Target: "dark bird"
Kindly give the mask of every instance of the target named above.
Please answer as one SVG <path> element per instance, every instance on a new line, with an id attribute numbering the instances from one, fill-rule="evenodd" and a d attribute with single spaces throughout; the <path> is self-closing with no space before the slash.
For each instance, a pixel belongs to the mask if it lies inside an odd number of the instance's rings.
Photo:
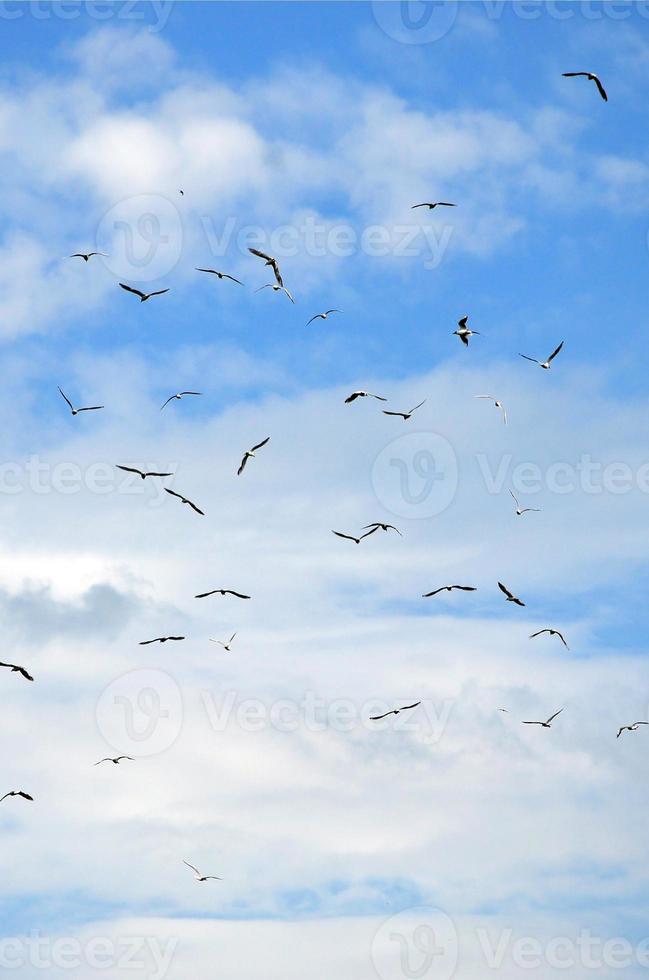
<path id="1" fill-rule="evenodd" d="M 21 790 L 19 791 L 12 791 L 7 793 L 0 799 L 0 803 L 6 799 L 10 797 L 20 797 L 27 801 L 33 802 L 35 800 L 31 795 Z"/>
<path id="2" fill-rule="evenodd" d="M 274 292 L 283 291 L 293 304 L 295 303 L 293 296 L 286 287 L 278 285 L 273 283 L 269 283 L 262 286 L 255 290 L 255 292 L 259 292 L 266 288 L 272 288 Z"/>
<path id="3" fill-rule="evenodd" d="M 444 206 L 453 207 L 458 206 L 454 204 L 449 202 L 438 201 L 440 202 L 425 202 L 412 206 L 411 205 L 411 209 L 426 207 L 430 210 L 432 210 L 439 206 Z"/>
<path id="4" fill-rule="evenodd" d="M 569 650 L 569 647 L 564 637 L 561 632 L 555 629 L 551 628 L 545 628 L 531 634 L 529 638 L 534 638 L 542 634 L 547 633 L 552 636 L 556 636 L 559 637 L 564 646 Z"/>
<path id="5" fill-rule="evenodd" d="M 387 398 L 368 392 L 359 390 L 352 393 L 345 399 L 345 403 L 348 404 L 354 401 L 359 398 L 369 397 L 385 402 L 387 401 Z"/>
<path id="6" fill-rule="evenodd" d="M 365 534 L 358 537 L 333 530 L 332 531 L 333 534 L 343 539 L 354 541 L 356 544 L 360 544 L 361 540 L 367 537 L 374 532 L 373 531 L 369 531 Z"/>
<path id="7" fill-rule="evenodd" d="M 76 416 L 78 413 L 88 411 L 99 410 L 104 408 L 104 406 L 93 406 L 77 408 L 74 407 L 71 402 L 59 386 L 57 386 L 60 393 L 70 408 L 72 416 Z"/>
<path id="8" fill-rule="evenodd" d="M 103 763 L 108 762 L 118 765 L 122 760 L 135 761 L 133 758 L 125 755 L 121 755 L 123 756 L 105 758 L 94 764 L 95 767 Z"/>
<path id="9" fill-rule="evenodd" d="M 169 494 L 181 500 L 182 503 L 188 505 L 197 513 L 202 516 L 205 516 L 203 511 L 198 508 L 194 503 L 180 494 L 172 490 L 165 487 L 164 490 Z"/>
<path id="10" fill-rule="evenodd" d="M 241 474 L 246 466 L 249 459 L 254 458 L 256 451 L 266 445 L 269 441 L 271 437 L 267 437 L 263 441 L 256 445 L 250 450 L 245 452 L 237 472 L 237 476 Z"/>
<path id="11" fill-rule="evenodd" d="M 623 732 L 628 731 L 630 732 L 635 731 L 641 726 L 645 726 L 649 724 L 649 722 L 645 721 L 639 721 L 630 725 L 624 726 L 620 728 L 618 732 L 617 737 L 619 739 Z"/>
<path id="12" fill-rule="evenodd" d="M 510 488 L 509 492 L 515 502 L 516 506 L 516 513 L 519 517 L 528 512 L 540 512 L 540 509 L 536 508 L 521 508 L 519 502 L 517 498 Z"/>
<path id="13" fill-rule="evenodd" d="M 535 725 L 540 726 L 546 728 L 550 728 L 553 721 L 562 713 L 564 709 L 562 708 L 554 714 L 546 721 L 523 721 L 522 724 L 529 725 Z"/>
<path id="14" fill-rule="evenodd" d="M 25 668 L 21 666 L 8 663 L 0 662 L 0 668 L 2 667 L 9 668 L 12 672 L 16 672 L 20 674 L 24 679 L 28 681 L 33 682 L 34 680 L 33 676 L 31 676 Z"/>
<path id="15" fill-rule="evenodd" d="M 457 335 L 464 345 L 468 347 L 469 345 L 469 338 L 474 335 L 481 335 L 479 332 L 472 330 L 467 326 L 468 315 L 458 320 L 459 329 L 453 332 L 453 335 Z"/>
<path id="16" fill-rule="evenodd" d="M 179 190 L 179 194 L 182 196 L 184 196 L 184 190 L 180 189 Z"/>
<path id="17" fill-rule="evenodd" d="M 164 409 L 168 403 L 174 400 L 181 400 L 184 396 L 188 395 L 199 396 L 203 394 L 201 392 L 193 391 L 183 391 L 173 395 L 168 398 L 162 406 L 160 410 Z"/>
<path id="18" fill-rule="evenodd" d="M 391 715 L 398 715 L 401 711 L 411 710 L 415 708 L 421 704 L 421 701 L 420 701 L 413 704 L 389 711 L 377 716 L 370 716 L 370 720 L 380 720 Z"/>
<path id="19" fill-rule="evenodd" d="M 200 268 L 196 267 L 196 271 L 198 271 L 216 276 L 219 280 L 228 279 L 234 282 L 234 283 L 244 285 L 241 281 L 230 275 L 211 268 Z"/>
<path id="20" fill-rule="evenodd" d="M 578 72 L 568 72 L 562 73 L 563 77 L 585 77 L 589 80 L 594 81 L 603 100 L 608 102 L 608 96 L 598 76 L 593 73 L 584 71 Z"/>
<path id="21" fill-rule="evenodd" d="M 414 412 L 424 404 L 426 400 L 424 400 L 407 412 L 399 412 L 393 411 L 383 410 L 383 414 L 390 416 L 396 416 L 401 417 L 405 421 L 409 420 Z"/>
<path id="22" fill-rule="evenodd" d="M 326 320 L 330 314 L 342 312 L 341 310 L 337 309 L 330 309 L 323 313 L 319 313 L 315 315 L 307 322 L 306 326 L 308 326 L 310 323 L 319 318 L 323 320 Z"/>
<path id="23" fill-rule="evenodd" d="M 199 870 L 184 860 L 183 863 L 193 871 L 197 881 L 202 882 L 209 880 L 218 880 L 220 881 L 224 879 L 215 876 L 203 876 Z"/>
<path id="24" fill-rule="evenodd" d="M 125 290 L 139 297 L 142 303 L 155 296 L 161 295 L 169 291 L 169 288 L 151 292 L 149 293 L 145 293 L 137 289 L 120 282 L 119 286 Z"/>
<path id="25" fill-rule="evenodd" d="M 107 253 L 94 251 L 89 253 L 74 253 L 68 257 L 78 257 L 83 259 L 87 263 L 90 257 L 97 256 L 102 256 L 107 257 Z"/>
<path id="26" fill-rule="evenodd" d="M 243 599 L 250 599 L 251 596 L 239 593 L 236 591 L 228 589 L 217 589 L 196 595 L 195 598 L 201 598 L 208 597 L 212 595 L 223 595 L 221 596 L 230 595 Z"/>
<path id="27" fill-rule="evenodd" d="M 507 601 L 512 602 L 520 606 L 525 606 L 525 603 L 521 600 L 513 595 L 501 582 L 498 582 L 498 585 L 501 591 L 506 595 Z"/>
<path id="28" fill-rule="evenodd" d="M 141 641 L 138 645 L 149 645 L 157 642 L 164 643 L 171 641 L 180 641 L 186 638 L 183 636 L 166 636 L 156 638 L 146 641 Z"/>
<path id="29" fill-rule="evenodd" d="M 454 590 L 469 591 L 477 591 L 476 587 L 471 587 L 460 585 L 452 585 L 448 586 L 442 587 L 428 593 L 421 595 L 426 598 L 432 597 L 440 593 L 445 591 L 450 592 Z"/>
<path id="30" fill-rule="evenodd" d="M 275 276 L 277 284 L 281 289 L 284 285 L 277 261 L 275 258 L 254 248 L 248 248 L 249 252 L 265 260 L 265 265 L 271 267 Z"/>
<path id="31" fill-rule="evenodd" d="M 545 362 L 541 362 L 536 359 L 523 354 L 518 355 L 538 365 L 545 370 L 549 369 L 552 361 L 562 349 L 564 342 L 563 340 L 559 345 L 547 359 Z"/>
<path id="32" fill-rule="evenodd" d="M 166 477 L 173 476 L 173 473 L 166 472 L 142 471 L 137 468 L 116 464 L 116 467 L 123 471 L 133 473 L 139 475 L 143 480 L 149 477 Z"/>
<path id="33" fill-rule="evenodd" d="M 379 529 L 385 532 L 392 530 L 396 532 L 399 536 L 403 536 L 401 532 L 394 526 L 390 524 L 379 522 L 375 522 L 371 524 L 364 526 L 363 530 L 370 529 L 370 533 L 373 533 Z"/>

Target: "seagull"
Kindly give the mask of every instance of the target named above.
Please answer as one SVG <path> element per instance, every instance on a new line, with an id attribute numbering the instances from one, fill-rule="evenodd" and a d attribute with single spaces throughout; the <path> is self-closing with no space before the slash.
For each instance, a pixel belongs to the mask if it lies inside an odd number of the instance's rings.
<path id="1" fill-rule="evenodd" d="M 290 292 L 283 286 L 278 285 L 273 283 L 269 283 L 255 290 L 255 292 L 259 292 L 266 288 L 272 288 L 275 292 L 279 291 L 283 291 L 289 299 L 293 304 L 295 303 L 294 299 Z"/>
<path id="2" fill-rule="evenodd" d="M 99 410 L 104 408 L 104 406 L 94 406 L 78 408 L 74 407 L 71 402 L 59 386 L 57 386 L 60 393 L 70 408 L 72 416 L 76 416 L 80 412 L 88 411 Z"/>
<path id="3" fill-rule="evenodd" d="M 550 369 L 551 362 L 555 357 L 561 350 L 563 346 L 564 342 L 563 340 L 559 345 L 547 359 L 545 362 L 541 362 L 536 359 L 523 354 L 518 355 L 522 357 L 537 364 L 542 368 L 546 370 Z"/>
<path id="4" fill-rule="evenodd" d="M 412 206 L 411 205 L 411 209 L 426 207 L 430 210 L 432 210 L 439 206 L 444 206 L 453 207 L 458 206 L 454 204 L 449 202 L 438 201 L 440 202 L 425 202 Z"/>
<path id="5" fill-rule="evenodd" d="M 194 597 L 198 599 L 218 594 L 223 596 L 230 595 L 243 599 L 250 599 L 251 596 L 239 593 L 233 590 L 227 589 L 216 589 L 204 593 L 198 594 Z"/>
<path id="6" fill-rule="evenodd" d="M 117 765 L 123 760 L 135 761 L 133 758 L 125 755 L 121 755 L 123 756 L 105 758 L 94 764 L 96 766 L 106 762 L 110 762 Z"/>
<path id="7" fill-rule="evenodd" d="M 375 532 L 371 531 L 367 533 L 358 537 L 333 530 L 332 531 L 333 534 L 341 538 L 354 541 L 356 544 L 360 544 L 361 540 Z"/>
<path id="8" fill-rule="evenodd" d="M 224 879 L 215 876 L 204 876 L 199 872 L 197 868 L 185 861 L 182 862 L 188 867 L 195 873 L 195 877 L 197 881 L 202 882 L 209 880 L 218 880 L 220 881 Z"/>
<path id="9" fill-rule="evenodd" d="M 623 732 L 628 731 L 630 732 L 635 731 L 641 726 L 645 726 L 649 724 L 649 722 L 645 721 L 639 721 L 630 725 L 624 726 L 620 728 L 618 732 L 617 737 L 619 739 Z"/>
<path id="10" fill-rule="evenodd" d="M 405 706 L 385 712 L 386 713 L 376 716 L 370 716 L 370 720 L 380 720 L 391 715 L 397 715 L 401 712 L 406 710 L 410 710 L 415 708 L 421 704 L 421 701 Z"/>
<path id="11" fill-rule="evenodd" d="M 535 725 L 540 726 L 546 728 L 550 728 L 553 721 L 562 713 L 564 709 L 562 708 L 545 721 L 523 721 L 522 724 L 529 725 Z"/>
<path id="12" fill-rule="evenodd" d="M 521 516 L 527 512 L 540 512 L 540 509 L 536 508 L 521 508 L 519 502 L 517 498 L 510 488 L 509 492 L 515 502 L 516 506 L 516 515 Z"/>
<path id="13" fill-rule="evenodd" d="M 184 190 L 180 189 L 179 190 L 179 194 L 182 196 L 184 196 Z"/>
<path id="14" fill-rule="evenodd" d="M 593 73 L 584 71 L 578 72 L 568 72 L 562 73 L 563 77 L 585 77 L 589 80 L 594 81 L 603 100 L 608 102 L 608 96 L 598 76 Z"/>
<path id="15" fill-rule="evenodd" d="M 310 323 L 319 318 L 323 320 L 326 320 L 330 314 L 343 312 L 338 309 L 330 309 L 323 313 L 319 313 L 315 315 L 307 322 L 306 326 L 308 326 Z"/>
<path id="16" fill-rule="evenodd" d="M 137 474 L 144 480 L 148 477 L 164 477 L 173 476 L 173 473 L 148 471 L 142 471 L 137 468 L 125 466 L 116 463 L 116 468 L 126 472 Z"/>
<path id="17" fill-rule="evenodd" d="M 26 680 L 32 682 L 35 680 L 28 672 L 24 667 L 8 663 L 0 662 L 0 667 L 4 667 L 8 668 L 13 672 L 17 672 Z"/>
<path id="18" fill-rule="evenodd" d="M 383 414 L 390 416 L 397 416 L 401 417 L 405 421 L 409 420 L 414 412 L 419 408 L 425 403 L 426 399 L 423 400 L 423 401 L 407 412 L 399 412 L 393 411 L 383 410 Z"/>
<path id="19" fill-rule="evenodd" d="M 538 636 L 544 633 L 547 633 L 553 636 L 555 635 L 559 637 L 564 646 L 568 649 L 570 649 L 564 637 L 561 632 L 555 629 L 551 628 L 544 628 L 530 635 L 530 639 Z"/>
<path id="20" fill-rule="evenodd" d="M 441 587 L 435 590 L 428 593 L 422 595 L 422 597 L 426 598 L 435 596 L 440 593 L 446 591 L 450 592 L 454 590 L 469 591 L 477 591 L 476 587 L 471 587 L 460 585 L 451 585 L 449 586 Z"/>
<path id="21" fill-rule="evenodd" d="M 91 257 L 96 256 L 102 256 L 107 257 L 107 253 L 94 251 L 89 253 L 74 253 L 68 257 L 78 257 L 83 259 L 87 263 Z"/>
<path id="22" fill-rule="evenodd" d="M 284 285 L 277 261 L 275 258 L 254 248 L 249 248 L 248 251 L 253 254 L 265 260 L 265 265 L 271 267 L 275 276 L 277 284 L 281 289 Z"/>
<path id="23" fill-rule="evenodd" d="M 186 638 L 183 636 L 167 636 L 155 638 L 147 641 L 141 641 L 138 645 L 147 645 L 152 644 L 157 642 L 164 643 L 168 641 L 180 641 Z"/>
<path id="24" fill-rule="evenodd" d="M 119 285 L 123 289 L 140 297 L 140 301 L 143 303 L 154 296 L 161 295 L 169 291 L 169 288 L 167 288 L 149 293 L 145 293 L 120 282 Z"/>
<path id="25" fill-rule="evenodd" d="M 176 492 L 165 487 L 164 490 L 169 494 L 181 500 L 183 504 L 187 504 L 197 513 L 202 516 L 205 516 L 203 511 L 201 510 L 193 503 L 188 499 Z"/>
<path id="26" fill-rule="evenodd" d="M 477 332 L 467 327 L 468 315 L 458 320 L 458 325 L 460 329 L 453 332 L 454 335 L 457 335 L 465 346 L 469 347 L 469 338 L 474 335 L 482 335 Z"/>
<path id="27" fill-rule="evenodd" d="M 503 416 L 503 423 L 507 426 L 507 414 L 506 410 L 504 406 L 498 399 L 493 396 L 489 395 L 476 395 L 475 397 L 479 399 L 485 399 L 493 401 L 495 407 L 501 411 Z"/>
<path id="28" fill-rule="evenodd" d="M 255 457 L 255 453 L 269 442 L 270 437 L 266 437 L 263 441 L 256 445 L 250 450 L 245 452 L 237 472 L 237 475 L 241 475 L 249 459 Z"/>
<path id="29" fill-rule="evenodd" d="M 507 601 L 511 601 L 520 606 L 525 606 L 525 603 L 521 600 L 513 595 L 501 582 L 497 582 L 500 589 L 507 597 Z"/>
<path id="30" fill-rule="evenodd" d="M 217 640 L 209 639 L 213 642 L 215 642 L 222 646 L 226 650 L 224 651 L 230 652 L 232 643 L 237 634 L 234 632 L 228 641 Z"/>
<path id="31" fill-rule="evenodd" d="M 183 396 L 190 395 L 199 396 L 203 394 L 201 392 L 191 391 L 183 391 L 173 395 L 169 397 L 161 407 L 160 411 L 170 402 L 174 400 L 181 400 Z"/>
<path id="32" fill-rule="evenodd" d="M 385 402 L 387 401 L 387 398 L 368 392 L 359 390 L 352 393 L 345 399 L 345 403 L 347 404 L 352 402 L 359 398 L 371 397 L 378 400 Z"/>
<path id="33" fill-rule="evenodd" d="M 399 536 L 403 536 L 401 532 L 394 526 L 390 524 L 379 522 L 375 522 L 371 524 L 364 526 L 363 530 L 371 529 L 370 533 L 374 533 L 376 531 L 380 529 L 386 532 L 389 530 L 394 530 Z"/>
<path id="34" fill-rule="evenodd" d="M 21 790 L 19 791 L 12 791 L 7 793 L 0 799 L 0 803 L 6 799 L 10 797 L 20 797 L 33 803 L 34 799 L 31 795 Z"/>
<path id="35" fill-rule="evenodd" d="M 219 280 L 228 279 L 235 283 L 243 285 L 241 281 L 230 275 L 211 268 L 200 268 L 196 267 L 196 271 L 211 274 L 217 277 Z"/>

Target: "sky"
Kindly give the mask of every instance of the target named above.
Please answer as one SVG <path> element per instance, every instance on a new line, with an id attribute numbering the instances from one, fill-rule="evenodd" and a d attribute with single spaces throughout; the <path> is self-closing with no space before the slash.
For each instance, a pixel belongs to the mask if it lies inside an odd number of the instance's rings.
<path id="1" fill-rule="evenodd" d="M 649 484 L 647 351 L 649 4 L 547 2 L 6 3 L 0 3 L 3 51 L 0 73 L 0 336 L 4 369 L 0 397 L 0 607 L 4 629 L 3 662 L 25 666 L 35 682 L 0 667 L 1 793 L 24 789 L 35 802 L 10 797 L 0 805 L 0 965 L 22 977 L 122 977 L 129 968 L 152 980 L 279 977 L 283 980 L 400 980 L 406 978 L 644 977 L 649 964 L 645 728 L 616 737 L 619 727 L 648 720 L 646 579 Z M 249 247 L 275 255 L 290 296 L 265 288 L 275 277 Z M 354 544 L 330 532 L 357 535 L 374 520 L 395 526 Z M 477 334 L 465 347 L 453 333 L 465 314 Z M 166 292 L 142 304 L 117 284 Z M 588 79 L 561 76 L 582 69 L 601 76 L 608 103 Z M 419 708 L 373 723 L 370 716 L 418 701 Z M 142 481 L 117 465 L 173 474 Z M 196 882 L 183 860 L 224 880 Z M 548 372 L 518 354 L 542 360 L 564 341 Z M 526 605 L 506 603 L 497 583 L 504 582 Z M 238 477 L 243 453 L 270 436 Z M 77 406 L 105 406 L 72 416 L 58 388 Z M 421 597 L 449 583 L 477 589 Z M 166 486 L 196 503 L 204 516 L 164 492 Z M 252 596 L 194 596 L 221 587 Z M 412 209 L 424 201 L 451 201 L 455 208 Z M 561 709 L 550 730 L 521 723 L 542 720 Z M 241 283 L 196 272 L 198 266 L 226 272 Z M 409 420 L 383 415 L 421 403 Z M 170 634 L 185 640 L 141 646 L 142 641 Z M 387 398 L 344 401 L 356 389 Z"/>

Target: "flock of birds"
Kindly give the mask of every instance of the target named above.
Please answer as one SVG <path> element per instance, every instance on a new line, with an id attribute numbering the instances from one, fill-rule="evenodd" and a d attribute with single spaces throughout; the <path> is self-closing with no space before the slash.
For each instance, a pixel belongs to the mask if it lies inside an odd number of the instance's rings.
<path id="1" fill-rule="evenodd" d="M 277 258 L 255 248 L 249 248 L 249 252 L 261 259 L 273 274 L 275 281 L 262 285 L 255 292 L 270 288 L 275 292 L 281 292 L 294 304 L 294 297 L 286 288 Z M 379 531 L 403 534 L 396 526 L 383 522 L 374 522 L 363 527 L 358 535 L 332 530 L 334 536 L 358 544 Z M 482 335 L 468 326 L 469 316 L 465 315 L 458 320 L 458 328 L 452 333 L 468 348 L 471 337 Z M 144 302 L 169 292 L 169 288 L 145 292 L 126 283 L 118 282 L 120 288 Z M 423 594 L 422 598 L 430 599 L 444 592 L 476 592 L 476 586 L 451 584 L 440 586 Z M 142 479 L 173 477 L 173 473 L 142 470 L 136 467 L 118 464 L 117 469 L 137 475 Z M 608 96 L 598 76 L 590 71 L 564 72 L 562 77 L 584 77 L 595 84 L 602 99 L 608 102 Z M 251 596 L 232 589 L 219 588 L 196 594 L 197 600 L 217 595 L 249 600 Z M 267 437 L 243 453 L 236 475 L 241 475 L 249 462 L 271 439 Z M 423 702 L 417 701 L 370 717 L 370 721 L 379 721 L 417 708 Z M 536 364 L 543 370 L 549 370 L 553 361 L 564 347 L 562 341 L 544 361 L 521 353 L 521 357 Z M 346 405 L 367 398 L 387 403 L 387 397 L 364 390 L 355 390 L 345 400 Z M 103 405 L 76 407 L 60 387 L 59 391 L 73 417 L 81 413 L 103 410 Z M 383 410 L 383 414 L 407 421 L 425 404 L 425 399 L 406 411 Z M 208 267 L 197 267 L 196 271 L 241 285 L 241 281 L 228 273 Z M 558 638 L 565 648 L 570 649 L 562 632 L 554 627 L 544 627 L 531 634 L 530 640 L 545 634 Z M 182 494 L 164 486 L 165 492 L 193 510 L 198 515 L 205 516 L 203 510 Z M 35 679 L 24 666 L 0 661 L 0 668 L 6 668 L 32 683 Z M 565 709 L 561 708 L 544 721 L 521 721 L 525 725 L 549 729 Z M 412 205 L 412 209 L 426 208 L 431 211 L 439 207 L 457 207 L 455 203 L 444 201 L 427 201 Z M 497 585 L 507 601 L 521 608 L 526 604 L 501 582 Z M 187 397 L 200 396 L 202 392 L 185 390 L 169 396 L 160 408 L 161 412 L 171 402 Z M 19 798 L 34 803 L 34 797 L 23 790 L 11 790 L 0 797 L 0 803 L 10 798 Z M 168 635 L 142 641 L 140 645 L 183 641 L 185 636 Z M 118 765 L 125 761 L 136 761 L 132 756 L 119 755 L 98 760 L 95 767 L 108 763 Z M 507 425 L 507 412 L 499 399 L 492 395 L 475 395 L 476 399 L 489 399 L 502 414 L 503 422 Z M 183 860 L 198 882 L 223 879 L 213 875 L 204 875 L 192 864 Z M 307 322 L 307 326 L 317 320 L 326 321 L 330 315 L 342 313 L 340 309 L 332 308 L 315 314 Z M 75 252 L 69 258 L 79 258 L 87 264 L 92 257 L 108 255 L 103 251 Z M 634 732 L 649 722 L 644 720 L 621 726 L 618 731 L 617 738 L 626 732 Z M 522 507 L 511 489 L 518 517 L 530 512 L 539 512 L 537 508 Z M 237 632 L 226 640 L 210 640 L 221 645 L 229 653 Z M 502 712 L 509 713 L 507 708 L 498 708 Z"/>

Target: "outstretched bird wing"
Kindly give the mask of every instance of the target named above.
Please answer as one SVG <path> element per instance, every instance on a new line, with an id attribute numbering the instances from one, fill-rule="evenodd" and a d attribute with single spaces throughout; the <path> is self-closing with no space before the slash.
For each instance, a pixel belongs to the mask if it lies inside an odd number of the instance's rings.
<path id="1" fill-rule="evenodd" d="M 137 289 L 120 282 L 119 286 L 125 290 L 138 296 L 142 299 L 145 297 L 145 294 L 141 291 Z"/>

